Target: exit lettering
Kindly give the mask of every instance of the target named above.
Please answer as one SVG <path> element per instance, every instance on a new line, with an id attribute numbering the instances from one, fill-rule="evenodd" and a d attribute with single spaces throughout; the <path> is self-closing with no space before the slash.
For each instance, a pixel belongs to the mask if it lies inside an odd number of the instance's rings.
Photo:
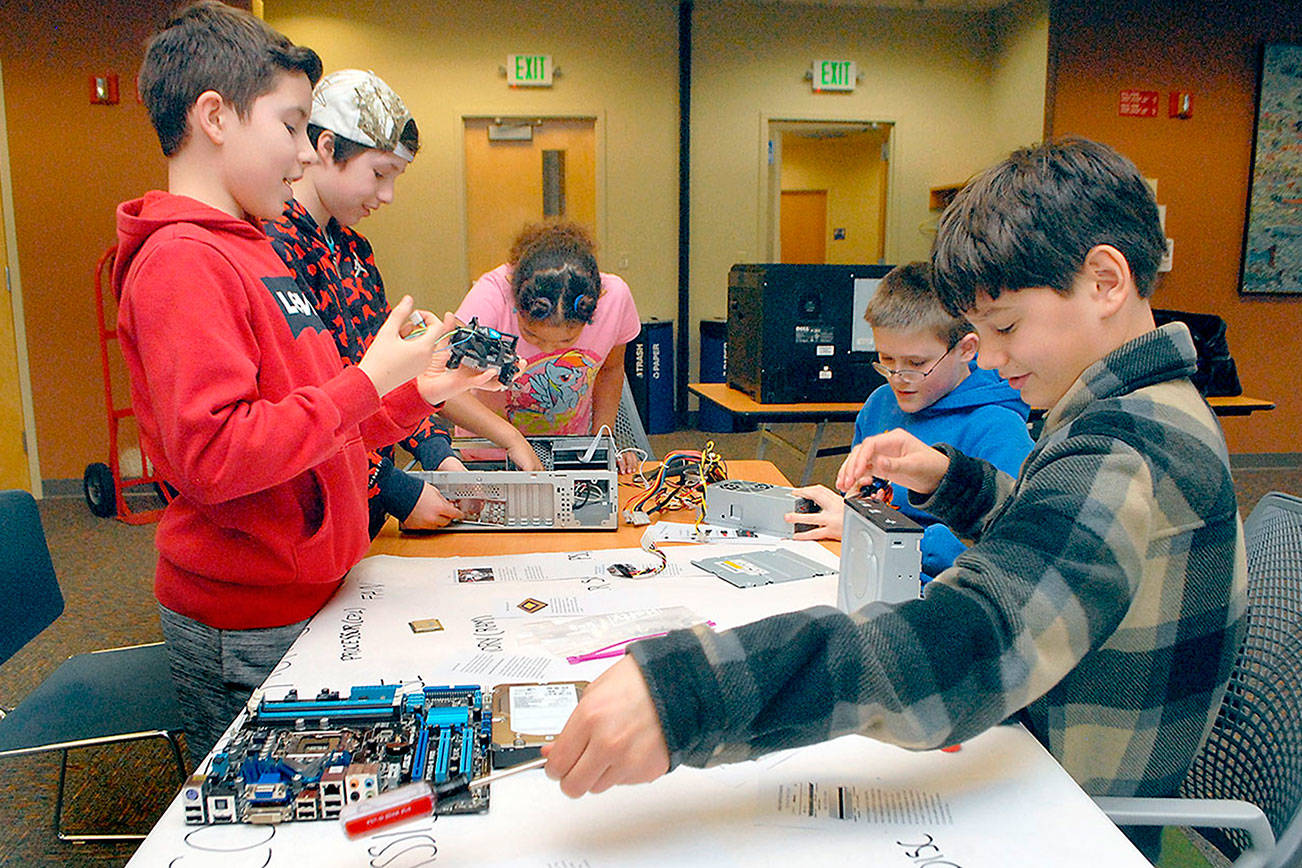
<path id="1" fill-rule="evenodd" d="M 858 77 L 857 64 L 853 61 L 824 59 L 814 61 L 812 73 L 813 87 L 814 92 L 825 91 L 853 91 L 857 84 Z"/>
<path id="2" fill-rule="evenodd" d="M 553 77 L 552 57 L 548 55 L 526 54 L 509 55 L 506 68 L 509 86 L 551 86 Z"/>

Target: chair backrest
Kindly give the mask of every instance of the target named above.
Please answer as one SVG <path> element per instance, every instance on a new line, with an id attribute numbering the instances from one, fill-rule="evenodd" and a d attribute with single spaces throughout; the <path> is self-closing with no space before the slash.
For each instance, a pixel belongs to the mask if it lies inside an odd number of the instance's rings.
<path id="1" fill-rule="evenodd" d="M 1296 847 L 1299 807 L 1302 803 L 1302 629 L 1302 498 L 1273 491 L 1262 498 L 1245 523 L 1248 582 L 1247 629 L 1221 706 L 1206 744 L 1195 759 L 1180 791 L 1186 797 L 1243 799 L 1262 809 L 1282 845 L 1291 840 Z M 1248 841 L 1232 831 L 1227 836 L 1231 849 L 1242 849 Z M 1277 860 L 1270 864 L 1288 865 L 1293 861 Z"/>
<path id="2" fill-rule="evenodd" d="M 625 378 L 615 426 L 614 437 L 618 449 L 636 448 L 643 450 L 646 454 L 647 459 L 654 459 L 655 456 L 636 406 L 628 380 Z"/>
<path id="3" fill-rule="evenodd" d="M 35 501 L 29 492 L 21 490 L 0 491 L 0 590 L 4 603 L 0 608 L 0 663 L 4 662 L 53 622 L 63 611 L 64 605 Z"/>

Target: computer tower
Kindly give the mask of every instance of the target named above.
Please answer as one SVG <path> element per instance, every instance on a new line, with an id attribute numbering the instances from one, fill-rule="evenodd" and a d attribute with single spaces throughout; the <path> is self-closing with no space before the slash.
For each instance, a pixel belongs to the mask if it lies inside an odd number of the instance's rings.
<path id="1" fill-rule="evenodd" d="M 870 366 L 876 357 L 871 330 L 863 319 L 864 307 L 890 266 L 870 265 L 761 264 L 735 264 L 729 272 L 727 333 L 729 342 L 728 384 L 760 403 L 859 402 L 885 380 Z"/>

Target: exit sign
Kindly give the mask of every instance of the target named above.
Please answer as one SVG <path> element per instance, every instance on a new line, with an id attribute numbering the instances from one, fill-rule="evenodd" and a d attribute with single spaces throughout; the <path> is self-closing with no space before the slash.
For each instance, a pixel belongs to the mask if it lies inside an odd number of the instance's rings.
<path id="1" fill-rule="evenodd" d="M 857 84 L 858 74 L 857 65 L 853 60 L 814 60 L 812 72 L 812 90 L 816 92 L 827 91 L 853 91 Z"/>
<path id="2" fill-rule="evenodd" d="M 550 87 L 553 83 L 553 66 L 551 56 L 538 54 L 514 54 L 508 55 L 506 68 L 508 85 L 514 87 Z"/>

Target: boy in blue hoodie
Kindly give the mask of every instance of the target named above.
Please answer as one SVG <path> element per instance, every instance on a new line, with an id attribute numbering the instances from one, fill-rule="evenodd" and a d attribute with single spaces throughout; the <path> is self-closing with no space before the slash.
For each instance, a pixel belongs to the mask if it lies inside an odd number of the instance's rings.
<path id="1" fill-rule="evenodd" d="M 885 276 L 863 315 L 872 328 L 878 358 L 873 367 L 888 380 L 868 397 L 855 422 L 853 446 L 868 437 L 896 428 L 904 429 L 927 444 L 946 443 L 1015 477 L 1033 445 L 1026 426 L 1029 408 L 996 372 L 976 367 L 978 338 L 967 319 L 947 313 L 932 288 L 929 263 L 915 262 L 897 267 Z M 893 483 L 891 501 L 906 515 L 925 527 L 922 543 L 922 580 L 924 584 L 951 564 L 965 546 L 950 529 L 931 514 L 910 505 L 905 491 Z M 821 485 L 796 490 L 797 495 L 813 499 L 822 509 L 818 514 L 787 515 L 787 520 L 816 525 L 796 538 L 840 538 L 843 515 L 843 498 Z"/>

